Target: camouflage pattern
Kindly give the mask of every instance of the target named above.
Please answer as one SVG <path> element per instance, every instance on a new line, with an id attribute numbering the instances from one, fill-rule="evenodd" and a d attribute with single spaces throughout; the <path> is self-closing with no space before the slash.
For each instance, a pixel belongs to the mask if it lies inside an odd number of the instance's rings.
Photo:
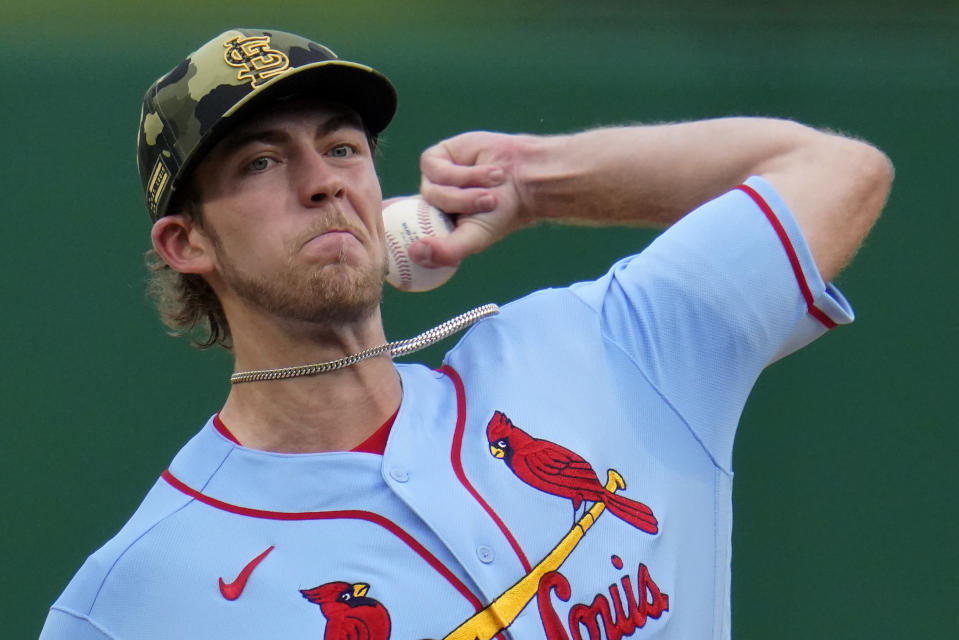
<path id="1" fill-rule="evenodd" d="M 150 87 L 144 98 L 138 135 L 138 165 L 148 210 L 153 221 L 167 214 L 172 194 L 207 150 L 228 131 L 240 112 L 281 96 L 307 94 L 336 101 L 357 110 L 371 134 L 378 134 L 387 126 L 396 109 L 396 92 L 386 77 L 368 66 L 339 59 L 330 49 L 299 36 L 278 31 L 231 29 L 209 41 Z"/>

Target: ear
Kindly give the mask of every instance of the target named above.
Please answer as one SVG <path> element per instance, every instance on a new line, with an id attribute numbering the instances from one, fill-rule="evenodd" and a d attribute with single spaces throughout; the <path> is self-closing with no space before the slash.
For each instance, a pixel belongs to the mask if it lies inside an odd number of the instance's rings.
<path id="1" fill-rule="evenodd" d="M 209 239 L 199 227 L 182 215 L 170 215 L 160 218 L 154 225 L 151 232 L 152 242 L 155 250 L 172 269 L 181 273 L 204 274 L 215 270 L 213 246 Z"/>

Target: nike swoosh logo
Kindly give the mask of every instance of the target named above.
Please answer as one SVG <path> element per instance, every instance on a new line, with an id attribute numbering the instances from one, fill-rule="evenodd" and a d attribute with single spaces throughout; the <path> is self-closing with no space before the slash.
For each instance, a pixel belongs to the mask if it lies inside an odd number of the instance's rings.
<path id="1" fill-rule="evenodd" d="M 256 567 L 275 547 L 271 546 L 249 562 L 241 571 L 235 580 L 229 583 L 225 582 L 221 576 L 219 579 L 219 589 L 224 598 L 231 601 L 236 600 L 242 594 L 251 573 Z"/>

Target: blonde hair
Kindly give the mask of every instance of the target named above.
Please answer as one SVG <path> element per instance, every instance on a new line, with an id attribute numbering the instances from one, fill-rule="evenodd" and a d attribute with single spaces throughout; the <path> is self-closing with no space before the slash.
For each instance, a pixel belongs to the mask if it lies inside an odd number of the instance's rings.
<path id="1" fill-rule="evenodd" d="M 164 324 L 174 337 L 189 337 L 192 346 L 201 349 L 219 346 L 227 350 L 232 349 L 232 338 L 228 322 L 222 306 L 213 290 L 202 276 L 195 274 L 183 274 L 172 269 L 152 247 L 143 256 L 148 271 L 147 294 L 153 300 Z M 202 227 L 201 207 L 191 188 L 181 200 L 182 204 L 175 209 L 171 206 L 170 211 L 180 211 L 189 221 Z"/>

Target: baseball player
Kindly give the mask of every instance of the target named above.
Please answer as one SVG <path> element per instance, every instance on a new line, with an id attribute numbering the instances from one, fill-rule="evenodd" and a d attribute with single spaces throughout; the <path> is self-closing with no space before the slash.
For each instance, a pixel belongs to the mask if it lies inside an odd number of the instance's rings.
<path id="1" fill-rule="evenodd" d="M 372 159 L 376 138 L 394 115 L 395 93 L 386 77 L 306 39 L 277 31 L 232 29 L 209 41 L 151 87 L 143 104 L 138 153 L 166 319 L 178 328 L 207 327 L 199 342 L 230 347 L 238 374 L 223 405 L 182 449 L 120 532 L 89 558 L 50 610 L 42 639 L 258 638 L 409 639 L 728 638 L 729 625 L 732 447 L 736 424 L 750 389 L 763 367 L 853 317 L 847 301 L 829 282 L 845 265 L 880 212 L 892 177 L 887 158 L 869 145 L 785 121 L 739 118 L 647 127 L 619 127 L 550 138 L 474 132 L 448 139 L 423 152 L 421 193 L 431 204 L 461 215 L 451 237 L 419 241 L 409 251 L 421 265 L 451 265 L 534 221 L 585 219 L 594 223 L 646 223 L 670 227 L 642 252 L 619 261 L 597 280 L 535 293 L 495 310 L 483 309 L 438 370 L 394 362 L 379 346 L 386 342 L 379 309 L 384 263 L 382 198 Z"/>

